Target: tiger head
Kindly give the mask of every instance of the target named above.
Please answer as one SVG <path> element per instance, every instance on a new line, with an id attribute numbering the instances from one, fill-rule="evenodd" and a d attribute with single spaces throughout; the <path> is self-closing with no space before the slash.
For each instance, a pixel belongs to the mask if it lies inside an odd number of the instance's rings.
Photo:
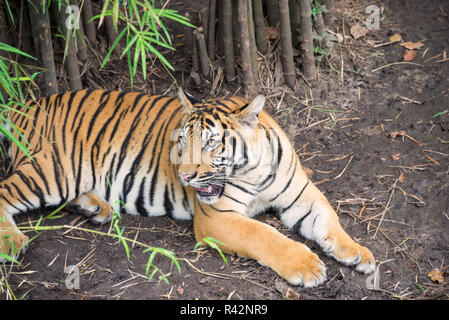
<path id="1" fill-rule="evenodd" d="M 234 173 L 248 165 L 249 159 L 254 151 L 253 147 L 257 142 L 257 129 L 258 117 L 264 106 L 265 98 L 259 94 L 250 104 L 242 98 L 222 99 L 214 99 L 201 102 L 180 90 L 179 97 L 184 107 L 185 119 L 183 126 L 179 131 L 177 142 L 179 162 L 178 173 L 182 184 L 192 186 L 195 190 L 200 201 L 211 204 L 217 201 L 222 195 L 227 180 L 232 180 Z"/>

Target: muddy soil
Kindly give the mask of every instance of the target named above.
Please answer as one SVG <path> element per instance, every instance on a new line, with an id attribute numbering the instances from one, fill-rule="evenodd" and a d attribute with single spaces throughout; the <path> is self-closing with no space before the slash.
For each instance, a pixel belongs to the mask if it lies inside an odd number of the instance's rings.
<path id="1" fill-rule="evenodd" d="M 2 266 L 2 274 L 7 274 L 7 281 L 16 298 L 33 299 L 371 299 L 449 299 L 449 111 L 449 61 L 445 60 L 449 51 L 449 4 L 446 0 L 374 2 L 380 10 L 379 30 L 371 30 L 362 38 L 353 40 L 348 29 L 356 23 L 364 23 L 366 6 L 373 2 L 355 1 L 337 3 L 337 19 L 332 31 L 343 36 L 343 42 L 335 46 L 334 65 L 343 58 L 343 75 L 323 64 L 319 82 L 311 87 L 303 83 L 296 92 L 287 91 L 268 100 L 267 109 L 284 127 L 296 148 L 304 166 L 310 169 L 311 178 L 325 194 L 338 213 L 345 230 L 360 243 L 371 249 L 377 260 L 378 270 L 375 278 L 360 274 L 328 257 L 314 244 L 285 229 L 273 213 L 262 214 L 259 219 L 274 226 L 293 239 L 304 242 L 314 250 L 326 264 L 328 281 L 317 288 L 306 289 L 289 285 L 274 272 L 252 260 L 227 256 L 227 265 L 218 253 L 210 248 L 195 250 L 192 222 L 175 221 L 166 217 L 147 218 L 124 215 L 120 223 L 125 229 L 125 236 L 137 242 L 129 244 L 130 257 L 128 261 L 123 245 L 114 238 L 100 234 L 109 230 L 110 225 L 97 227 L 81 216 L 62 212 L 64 217 L 43 220 L 45 226 L 76 226 L 71 228 L 29 233 L 30 238 L 37 235 L 17 267 Z M 158 254 L 152 263 L 160 269 L 150 281 L 144 276 L 149 255 L 138 242 L 172 250 L 179 259 L 181 274 L 168 258 Z M 210 95 L 210 85 L 195 89 L 187 81 L 189 68 L 183 62 L 184 50 L 181 46 L 171 61 L 178 61 L 178 72 L 174 75 L 194 94 L 203 97 Z M 403 40 L 423 43 L 412 63 L 401 63 L 406 49 L 398 43 L 372 47 L 389 41 L 389 36 L 400 33 Z M 138 89 L 162 92 L 170 87 L 172 81 L 161 72 L 146 84 L 136 81 Z M 66 267 L 76 264 L 80 266 L 80 289 L 68 289 L 66 285 Z M 49 212 L 38 212 L 16 217 L 21 226 L 34 225 L 41 215 Z M 218 95 L 232 94 L 237 88 L 223 85 L 214 92 Z M 432 280 L 428 273 L 434 269 L 447 280 L 441 283 Z M 114 89 L 128 89 L 124 82 L 110 82 Z M 183 13 L 187 2 L 173 5 Z M 4 287 L 0 299 L 11 298 Z M 161 279 L 162 273 L 168 281 Z"/>

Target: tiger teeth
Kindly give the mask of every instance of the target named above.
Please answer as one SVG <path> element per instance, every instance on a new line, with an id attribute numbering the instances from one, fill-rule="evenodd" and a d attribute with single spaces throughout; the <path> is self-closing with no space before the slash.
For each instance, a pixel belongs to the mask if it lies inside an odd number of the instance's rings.
<path id="1" fill-rule="evenodd" d="M 206 188 L 196 188 L 197 191 L 208 193 L 212 192 L 212 186 L 210 186 Z"/>

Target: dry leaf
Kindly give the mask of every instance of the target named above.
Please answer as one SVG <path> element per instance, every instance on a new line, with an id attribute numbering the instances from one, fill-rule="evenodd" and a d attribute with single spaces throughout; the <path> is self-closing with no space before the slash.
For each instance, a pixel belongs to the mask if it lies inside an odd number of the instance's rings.
<path id="1" fill-rule="evenodd" d="M 398 42 L 402 40 L 402 38 L 400 34 L 395 34 L 391 36 L 390 36 L 389 40 L 391 41 L 389 42 Z"/>
<path id="2" fill-rule="evenodd" d="M 407 50 L 403 56 L 403 60 L 407 62 L 413 61 L 414 60 L 416 56 L 416 52 L 412 50 Z"/>
<path id="3" fill-rule="evenodd" d="M 295 291 L 291 288 L 288 288 L 285 295 L 286 297 L 294 300 L 299 300 L 300 298 L 300 294 Z"/>
<path id="4" fill-rule="evenodd" d="M 400 153 L 396 153 L 398 154 L 391 155 L 392 159 L 396 161 L 400 159 Z"/>
<path id="5" fill-rule="evenodd" d="M 279 34 L 279 29 L 275 27 L 269 26 L 268 26 L 265 28 L 266 32 L 266 36 L 268 40 L 272 39 L 276 39 L 278 38 L 280 33 Z"/>
<path id="6" fill-rule="evenodd" d="M 356 40 L 360 38 L 365 36 L 368 31 L 368 29 L 359 25 L 360 24 L 355 24 L 357 25 L 354 25 L 350 28 L 350 32 L 354 39 Z"/>
<path id="7" fill-rule="evenodd" d="M 401 173 L 398 178 L 398 179 L 402 184 L 406 179 L 406 178 L 405 174 Z"/>
<path id="8" fill-rule="evenodd" d="M 389 133 L 390 137 L 394 139 L 395 137 L 399 135 L 399 136 L 403 136 L 405 135 L 405 131 L 403 130 L 399 130 L 401 131 L 394 131 Z"/>
<path id="9" fill-rule="evenodd" d="M 176 290 L 177 290 L 178 295 L 183 295 L 184 293 L 184 288 L 180 285 L 179 285 Z"/>
<path id="10" fill-rule="evenodd" d="M 420 42 L 405 42 L 400 45 L 410 50 L 418 49 L 424 46 L 424 44 Z"/>
<path id="11" fill-rule="evenodd" d="M 309 168 L 305 167 L 303 167 L 304 170 L 308 178 L 310 178 L 313 174 L 313 170 Z"/>
<path id="12" fill-rule="evenodd" d="M 444 277 L 442 271 L 439 269 L 433 269 L 428 273 L 428 277 L 433 281 L 435 281 L 439 283 L 440 284 L 444 283 Z"/>

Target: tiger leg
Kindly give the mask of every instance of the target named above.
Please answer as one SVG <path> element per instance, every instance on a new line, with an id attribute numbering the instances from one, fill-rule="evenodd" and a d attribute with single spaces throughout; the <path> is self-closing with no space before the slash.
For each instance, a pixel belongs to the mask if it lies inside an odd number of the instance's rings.
<path id="1" fill-rule="evenodd" d="M 340 223 L 337 215 L 325 197 L 313 183 L 309 181 L 304 190 L 299 202 L 281 214 L 281 218 L 285 224 L 308 239 L 316 241 L 326 253 L 333 257 L 338 261 L 346 265 L 354 266 L 357 271 L 365 273 L 370 273 L 374 271 L 375 265 L 375 260 L 369 249 L 360 245 L 356 242 L 345 232 Z"/>
<path id="2" fill-rule="evenodd" d="M 23 232 L 18 229 L 13 219 L 13 215 L 38 208 L 45 204 L 50 205 L 54 205 L 58 204 L 44 188 L 40 186 L 41 179 L 33 169 L 31 165 L 30 164 L 19 167 L 10 177 L 0 183 L 0 254 L 16 258 L 20 253 L 26 249 L 28 238 Z M 5 257 L 0 256 L 0 262 L 5 260 Z"/>
<path id="3" fill-rule="evenodd" d="M 211 237 L 225 244 L 220 248 L 225 252 L 254 259 L 263 265 L 270 267 L 283 278 L 294 285 L 302 285 L 306 287 L 315 287 L 326 280 L 324 263 L 308 247 L 283 235 L 272 227 L 259 221 L 246 217 L 235 211 L 217 211 L 203 204 L 198 205 L 198 201 L 196 200 L 194 219 L 194 229 L 196 240 L 200 241 L 206 237 Z"/>
<path id="4" fill-rule="evenodd" d="M 27 243 L 29 239 L 25 234 L 18 229 L 13 219 L 12 215 L 2 208 L 0 211 L 0 262 L 3 262 L 7 259 L 1 255 L 6 255 L 15 258 L 19 255 L 21 251 L 25 251 Z"/>
<path id="5" fill-rule="evenodd" d="M 90 217 L 91 221 L 96 224 L 103 224 L 110 221 L 113 214 L 113 210 L 111 206 L 106 202 L 101 199 L 93 193 L 89 192 L 83 194 L 69 203 L 67 208 L 71 211 L 82 213 L 88 217 Z"/>

